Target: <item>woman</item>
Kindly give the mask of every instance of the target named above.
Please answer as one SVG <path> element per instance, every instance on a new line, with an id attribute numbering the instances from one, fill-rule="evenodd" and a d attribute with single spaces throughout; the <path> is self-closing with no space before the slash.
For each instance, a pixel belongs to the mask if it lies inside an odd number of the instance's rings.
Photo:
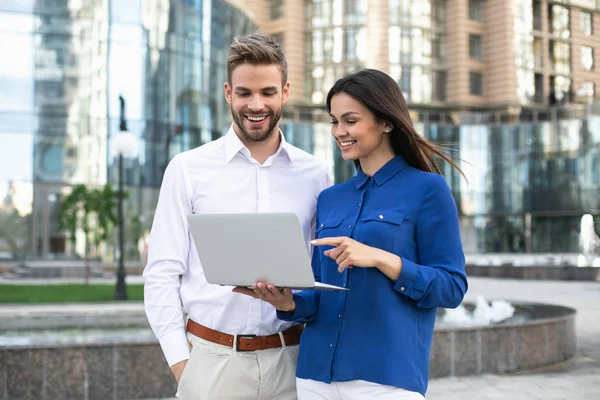
<path id="1" fill-rule="evenodd" d="M 460 304 L 467 289 L 467 282 L 456 207 L 449 189 L 435 162 L 435 156 L 459 169 L 440 149 L 416 133 L 400 88 L 392 78 L 378 70 L 362 70 L 338 80 L 327 96 L 327 109 L 332 119 L 332 134 L 341 150 L 344 160 L 353 160 L 358 169 L 355 178 L 322 191 L 317 203 L 317 227 L 312 260 L 315 278 L 322 282 L 348 288 L 345 292 L 302 291 L 294 294 L 288 289 L 283 290 L 258 282 L 250 294 L 277 307 L 279 319 L 307 323 L 301 340 L 297 374 L 298 399 L 423 399 L 428 383 L 429 356 L 437 307 L 454 308 Z"/>

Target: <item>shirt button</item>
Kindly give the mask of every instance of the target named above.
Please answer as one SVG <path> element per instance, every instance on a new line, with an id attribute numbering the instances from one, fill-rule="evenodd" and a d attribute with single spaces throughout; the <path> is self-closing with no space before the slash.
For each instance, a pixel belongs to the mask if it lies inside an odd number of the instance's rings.
<path id="1" fill-rule="evenodd" d="M 331 344 L 329 346 L 331 349 L 333 345 Z"/>
<path id="2" fill-rule="evenodd" d="M 321 224 L 321 227 L 325 226 L 323 225 L 325 224 Z"/>
<path id="3" fill-rule="evenodd" d="M 338 318 L 341 318 L 341 314 L 338 314 Z"/>
<path id="4" fill-rule="evenodd" d="M 403 287 L 401 287 L 400 290 L 403 291 L 406 289 Z"/>
<path id="5" fill-rule="evenodd" d="M 383 219 L 383 215 L 379 215 L 379 218 L 382 219 Z"/>
<path id="6" fill-rule="evenodd" d="M 349 228 L 353 227 L 351 226 L 353 225 L 349 225 Z"/>

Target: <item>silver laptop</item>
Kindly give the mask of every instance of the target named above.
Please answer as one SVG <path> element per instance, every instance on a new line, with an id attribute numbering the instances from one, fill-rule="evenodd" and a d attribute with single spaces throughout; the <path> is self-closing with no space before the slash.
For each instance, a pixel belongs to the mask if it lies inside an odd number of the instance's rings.
<path id="1" fill-rule="evenodd" d="M 250 287 L 258 281 L 272 284 L 277 287 L 287 287 L 293 289 L 310 289 L 342 291 L 346 288 L 315 282 L 308 253 L 298 217 L 292 213 L 255 213 L 251 214 L 194 214 L 188 216 L 189 226 L 194 240 L 207 282 L 213 284 Z"/>

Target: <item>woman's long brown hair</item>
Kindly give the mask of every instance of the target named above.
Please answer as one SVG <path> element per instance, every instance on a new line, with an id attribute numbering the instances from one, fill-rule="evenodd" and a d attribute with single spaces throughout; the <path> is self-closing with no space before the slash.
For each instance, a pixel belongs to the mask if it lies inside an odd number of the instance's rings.
<path id="1" fill-rule="evenodd" d="M 364 69 L 339 79 L 329 91 L 326 102 L 327 112 L 331 112 L 331 100 L 334 95 L 342 92 L 346 93 L 367 107 L 379 121 L 387 121 L 393 125 L 390 135 L 390 142 L 394 153 L 402 155 L 409 165 L 424 171 L 442 174 L 440 167 L 436 162 L 435 156 L 451 165 L 464 177 L 466 176 L 461 169 L 441 147 L 429 141 L 417 133 L 413 125 L 405 99 L 399 86 L 390 76 L 380 71 L 372 69 Z M 355 165 L 359 166 L 359 161 L 355 160 Z"/>

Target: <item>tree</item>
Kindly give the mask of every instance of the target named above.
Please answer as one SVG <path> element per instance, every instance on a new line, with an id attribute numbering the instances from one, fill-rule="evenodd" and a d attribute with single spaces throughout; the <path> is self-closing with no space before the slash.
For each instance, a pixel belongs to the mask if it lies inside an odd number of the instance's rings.
<path id="1" fill-rule="evenodd" d="M 76 241 L 77 231 L 82 231 L 84 235 L 85 282 L 86 286 L 89 282 L 90 270 L 90 242 L 94 243 L 95 251 L 97 256 L 100 244 L 108 240 L 110 235 L 111 229 L 117 222 L 116 205 L 118 194 L 109 182 L 101 189 L 89 189 L 84 185 L 76 185 L 70 194 L 64 198 L 59 211 L 59 227 L 68 231 L 70 241 L 74 252 Z"/>
<path id="2" fill-rule="evenodd" d="M 27 230 L 28 221 L 31 217 L 31 214 L 21 216 L 18 211 L 18 210 L 15 209 L 4 212 L 0 212 L 0 239 L 5 241 L 10 251 L 12 258 L 17 259 L 24 258 Z"/>
<path id="3" fill-rule="evenodd" d="M 76 238 L 78 229 L 83 231 L 85 244 L 84 248 L 85 270 L 85 284 L 87 285 L 89 281 L 90 268 L 89 257 L 89 245 L 90 221 L 92 208 L 89 191 L 85 185 L 80 184 L 73 187 L 72 192 L 64 198 L 60 208 L 58 216 L 60 229 L 66 229 L 68 232 L 73 251 L 75 255 Z"/>
<path id="4" fill-rule="evenodd" d="M 116 211 L 117 210 L 118 193 L 109 182 L 101 189 L 94 189 L 89 192 L 89 198 L 92 203 L 92 209 L 95 216 L 95 223 L 93 231 L 93 238 L 97 256 L 100 244 L 109 240 L 112 227 L 114 227 L 118 222 Z"/>

